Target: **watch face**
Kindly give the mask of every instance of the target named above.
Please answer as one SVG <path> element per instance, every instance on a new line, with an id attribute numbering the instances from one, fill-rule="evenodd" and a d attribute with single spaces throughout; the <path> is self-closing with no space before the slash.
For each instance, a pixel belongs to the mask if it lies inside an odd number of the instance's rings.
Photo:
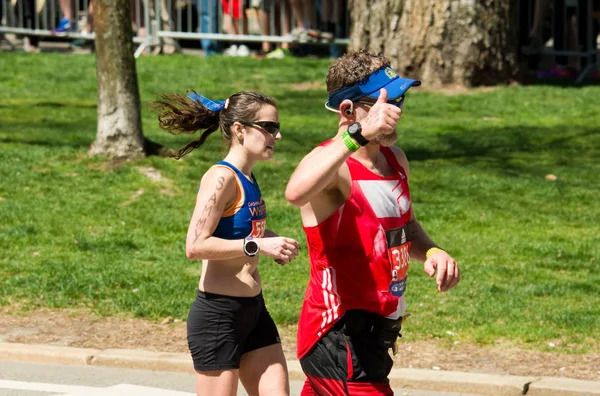
<path id="1" fill-rule="evenodd" d="M 360 124 L 356 123 L 353 123 L 349 126 L 348 131 L 350 134 L 354 134 L 358 132 L 360 132 L 361 128 L 360 129 Z"/>
<path id="2" fill-rule="evenodd" d="M 258 250 L 258 245 L 255 241 L 249 240 L 246 243 L 245 248 L 246 246 L 246 252 L 249 254 L 256 254 Z"/>

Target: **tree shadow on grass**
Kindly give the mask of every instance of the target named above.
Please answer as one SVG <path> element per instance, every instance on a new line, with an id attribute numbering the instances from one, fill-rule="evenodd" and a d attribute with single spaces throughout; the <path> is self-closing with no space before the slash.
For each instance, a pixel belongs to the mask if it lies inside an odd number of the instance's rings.
<path id="1" fill-rule="evenodd" d="M 447 160 L 456 165 L 472 168 L 516 178 L 524 176 L 544 177 L 559 167 L 567 166 L 576 166 L 574 162 L 594 164 L 600 145 L 600 129 L 588 127 L 571 127 L 559 126 L 534 128 L 517 126 L 486 129 L 472 129 L 455 130 L 437 137 L 437 143 L 433 147 L 446 147 L 432 149 L 413 146 L 409 144 L 403 147 L 410 162 L 441 160 Z"/>
<path id="2" fill-rule="evenodd" d="M 474 167 L 518 177 L 524 174 L 546 174 L 550 167 L 570 163 L 573 159 L 582 160 L 589 158 L 590 163 L 594 162 L 600 147 L 600 128 L 558 125 L 550 127 L 515 126 L 507 127 L 491 127 L 483 129 L 455 126 L 447 132 L 433 136 L 420 134 L 416 132 L 400 130 L 400 138 L 397 144 L 404 150 L 410 162 L 448 160 L 454 164 Z M 290 141 L 285 147 L 288 152 L 298 155 L 306 154 L 324 140 L 315 133 L 308 135 L 296 133 L 289 133 L 284 138 Z M 426 139 L 427 146 L 421 142 Z M 403 135 L 408 137 L 404 142 Z"/>
<path id="3" fill-rule="evenodd" d="M 19 144 L 43 147 L 60 147 L 89 148 L 95 137 L 95 132 L 91 130 L 89 122 L 53 122 L 46 121 L 33 123 L 21 122 L 13 122 L 5 124 L 0 127 L 0 143 L 15 144 Z"/>
<path id="4" fill-rule="evenodd" d="M 5 104 L 0 104 L 0 108 L 18 110 L 22 108 L 25 110 L 33 107 L 38 108 L 46 107 L 55 108 L 68 108 L 91 109 L 97 109 L 97 103 L 88 103 L 88 104 L 80 102 L 51 102 L 47 101 L 43 102 L 37 102 L 33 101 L 25 103 Z"/>

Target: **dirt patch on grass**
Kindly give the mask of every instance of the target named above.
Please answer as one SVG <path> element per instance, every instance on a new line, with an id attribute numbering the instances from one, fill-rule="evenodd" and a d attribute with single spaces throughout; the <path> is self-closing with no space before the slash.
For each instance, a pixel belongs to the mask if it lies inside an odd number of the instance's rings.
<path id="1" fill-rule="evenodd" d="M 325 91 L 326 89 L 325 83 L 320 81 L 313 81 L 311 82 L 306 82 L 294 83 L 290 84 L 290 86 L 291 90 L 298 91 L 317 90 L 321 90 Z"/>
<path id="2" fill-rule="evenodd" d="M 457 84 L 450 84 L 439 87 L 433 88 L 429 88 L 425 86 L 420 87 L 416 88 L 416 92 L 423 91 L 427 91 L 431 92 L 438 93 L 450 96 L 459 95 L 464 95 L 475 94 L 485 92 L 490 92 L 495 90 L 499 88 L 498 86 L 485 86 L 468 88 L 464 86 Z"/>
<path id="3" fill-rule="evenodd" d="M 145 320 L 125 317 L 111 318 L 100 317 L 81 310 L 39 310 L 17 315 L 11 314 L 9 308 L 2 308 L 0 312 L 0 341 L 5 342 L 40 344 L 105 349 L 109 348 L 138 349 L 154 351 L 188 353 L 185 322 L 168 318 L 156 323 Z M 532 376 L 557 376 L 591 380 L 600 380 L 600 353 L 592 352 L 582 355 L 533 351 L 516 347 L 485 346 L 461 343 L 449 346 L 445 342 L 437 340 L 411 341 L 404 339 L 400 344 L 398 354 L 394 357 L 395 367 L 401 367 Z M 280 327 L 284 352 L 289 359 L 295 359 L 295 326 Z"/>
<path id="4" fill-rule="evenodd" d="M 123 158 L 116 158 L 100 163 L 95 163 L 87 165 L 88 168 L 91 169 L 95 170 L 99 170 L 103 172 L 107 172 L 111 170 L 119 168 L 124 165 L 127 161 Z M 81 161 L 75 161 L 76 163 Z"/>

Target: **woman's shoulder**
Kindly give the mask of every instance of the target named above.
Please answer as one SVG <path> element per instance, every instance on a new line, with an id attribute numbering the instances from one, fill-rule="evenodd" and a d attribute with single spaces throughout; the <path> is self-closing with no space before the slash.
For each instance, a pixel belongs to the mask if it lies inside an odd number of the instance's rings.
<path id="1" fill-rule="evenodd" d="M 228 188 L 234 189 L 237 182 L 238 177 L 235 171 L 229 167 L 223 164 L 216 164 L 207 170 L 202 177 L 200 183 L 200 188 L 211 188 L 213 185 L 217 190 L 230 189 Z"/>

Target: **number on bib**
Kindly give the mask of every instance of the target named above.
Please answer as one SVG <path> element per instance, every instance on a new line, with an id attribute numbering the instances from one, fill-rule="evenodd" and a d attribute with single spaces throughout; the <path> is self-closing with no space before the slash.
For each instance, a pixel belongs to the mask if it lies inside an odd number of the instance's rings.
<path id="1" fill-rule="evenodd" d="M 255 238 L 260 238 L 264 236 L 266 228 L 266 219 L 260 219 L 258 220 L 253 220 L 252 223 L 252 231 L 250 235 L 248 236 Z"/>

